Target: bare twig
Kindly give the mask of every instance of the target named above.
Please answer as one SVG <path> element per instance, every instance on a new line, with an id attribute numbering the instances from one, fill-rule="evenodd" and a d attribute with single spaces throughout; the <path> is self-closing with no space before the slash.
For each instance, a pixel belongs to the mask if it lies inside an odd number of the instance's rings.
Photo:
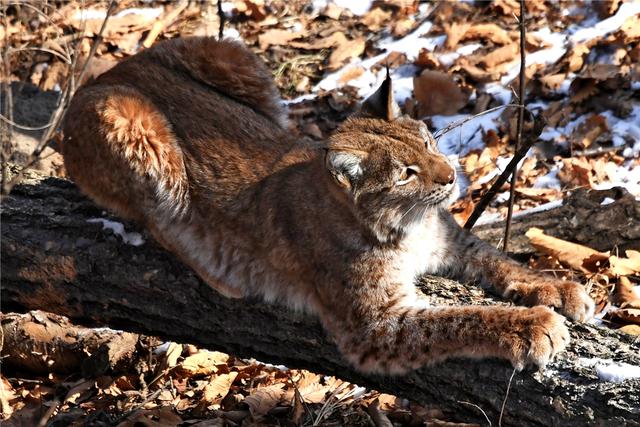
<path id="1" fill-rule="evenodd" d="M 497 111 L 504 108 L 513 107 L 524 108 L 518 104 L 505 104 L 492 108 L 471 116 L 456 121 L 451 123 L 445 127 L 439 130 L 434 133 L 434 137 L 436 140 L 445 134 L 463 125 L 468 122 L 473 120 L 478 117 Z"/>
<path id="2" fill-rule="evenodd" d="M 502 427 L 502 421 L 505 408 L 506 404 L 509 394 L 513 379 L 516 373 L 515 367 L 510 377 L 505 395 L 501 408 L 501 409 L 498 422 L 498 427 Z M 520 0 L 523 1 L 525 0 Z"/>
<path id="3" fill-rule="evenodd" d="M 487 414 L 486 413 L 480 406 L 470 402 L 462 401 L 458 401 L 456 402 L 462 404 L 477 408 L 482 414 L 486 420 L 488 424 L 489 427 L 492 427 L 492 424 Z"/>
<path id="4" fill-rule="evenodd" d="M 50 141 L 51 138 L 61 122 L 67 110 L 69 103 L 75 92 L 75 81 L 82 81 L 90 62 L 94 56 L 102 40 L 102 35 L 106 27 L 108 21 L 117 4 L 116 0 L 112 0 L 108 8 L 100 29 L 96 36 L 96 39 L 79 73 L 76 78 L 75 72 L 77 67 L 79 55 L 76 53 L 71 64 L 68 78 L 69 80 L 48 125 L 44 127 L 45 131 L 42 136 L 38 144 L 30 155 L 22 168 L 9 180 L 3 180 L 1 191 L 2 195 L 7 195 L 11 190 L 22 178 L 27 169 L 34 165 L 39 160 L 39 156 Z M 8 168 L 3 163 L 3 177 Z M 11 116 L 9 120 L 13 121 Z"/>
<path id="5" fill-rule="evenodd" d="M 520 35 L 520 59 L 521 59 L 519 75 L 519 98 L 518 102 L 521 107 L 518 111 L 517 126 L 515 146 L 516 152 L 521 144 L 524 118 L 525 86 L 526 55 L 525 48 L 525 5 L 524 0 L 520 0 L 520 15 L 519 19 Z M 513 212 L 513 207 L 515 199 L 515 189 L 518 176 L 518 168 L 516 163 L 511 179 L 510 194 L 509 198 L 503 246 L 503 251 L 507 252 L 510 233 L 511 223 Z"/>
<path id="6" fill-rule="evenodd" d="M 225 17 L 224 12 L 222 8 L 222 0 L 218 0 L 217 3 L 217 8 L 219 20 L 219 25 L 218 40 L 222 40 L 224 36 L 224 31 Z"/>
<path id="7" fill-rule="evenodd" d="M 524 142 L 515 153 L 513 157 L 504 170 L 494 182 L 490 188 L 483 196 L 466 222 L 464 226 L 465 229 L 471 229 L 500 189 L 505 183 L 522 158 L 524 158 L 529 150 L 537 140 L 546 123 L 542 117 L 534 117 L 534 129 L 527 137 Z"/>
<path id="8" fill-rule="evenodd" d="M 10 60 L 9 55 L 10 51 L 9 38 L 9 18 L 7 13 L 8 5 L 3 6 L 3 14 L 5 18 L 4 44 L 5 48 L 3 55 L 3 75 L 6 77 L 2 79 L 2 93 L 4 96 L 4 105 L 0 105 L 3 109 L 4 114 L 6 114 L 8 122 L 4 120 L 0 128 L 3 130 L 0 142 L 0 158 L 2 170 L 0 180 L 0 189 L 4 188 L 8 180 L 9 176 L 8 164 L 10 160 L 10 146 L 12 138 L 13 109 L 12 90 L 10 82 Z"/>

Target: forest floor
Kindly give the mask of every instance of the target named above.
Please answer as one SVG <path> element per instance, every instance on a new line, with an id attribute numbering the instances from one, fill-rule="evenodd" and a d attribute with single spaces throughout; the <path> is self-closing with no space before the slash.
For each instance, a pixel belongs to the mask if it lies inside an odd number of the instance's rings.
<path id="1" fill-rule="evenodd" d="M 461 195 L 451 208 L 458 222 L 464 223 L 484 194 L 514 155 L 517 109 L 503 106 L 517 102 L 520 57 L 517 0 L 485 2 L 351 1 L 340 0 L 290 1 L 235 0 L 222 2 L 225 37 L 241 39 L 266 62 L 289 108 L 291 132 L 303 139 L 324 140 L 383 79 L 388 66 L 393 79 L 396 100 L 405 114 L 425 121 L 437 138 L 439 147 L 459 168 Z M 454 425 L 439 410 L 307 371 L 276 367 L 194 347 L 141 337 L 135 357 L 139 359 L 135 369 L 96 377 L 52 371 L 46 375 L 3 369 L 0 388 L 3 425 L 134 425 L 157 426 L 192 425 L 385 425 Z M 539 140 L 521 162 L 514 207 L 517 216 L 560 205 L 564 197 L 579 188 L 604 189 L 619 185 L 640 199 L 640 1 L 561 2 L 528 0 L 526 20 L 526 106 L 532 115 L 547 121 Z M 4 68 L 11 84 L 12 109 L 6 109 L 7 89 L 3 87 L 3 115 L 16 123 L 2 147 L 10 162 L 24 165 L 37 145 L 59 99 L 71 84 L 70 63 L 82 63 L 89 55 L 107 11 L 107 1 L 77 0 L 54 5 L 39 1 L 11 2 L 3 12 L 0 40 L 5 55 Z M 535 244 L 542 252 L 529 263 L 535 268 L 583 282 L 597 302 L 599 323 L 636 334 L 640 328 L 640 252 L 604 253 L 562 246 L 569 254 L 559 254 L 558 243 L 542 239 Z M 218 5 L 191 1 L 119 1 L 83 80 L 96 76 L 123 59 L 165 38 L 219 34 Z M 56 132 L 33 167 L 54 176 L 65 176 L 62 158 L 55 150 Z M 506 215 L 509 192 L 506 184 L 480 218 L 480 223 L 497 221 Z"/>

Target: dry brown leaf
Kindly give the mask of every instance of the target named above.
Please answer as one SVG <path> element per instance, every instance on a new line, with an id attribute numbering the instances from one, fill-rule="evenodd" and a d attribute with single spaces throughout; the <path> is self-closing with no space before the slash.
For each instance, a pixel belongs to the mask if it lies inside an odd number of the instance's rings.
<path id="1" fill-rule="evenodd" d="M 582 148 L 586 148 L 592 145 L 593 142 L 604 133 L 608 132 L 609 129 L 606 117 L 598 114 L 595 114 L 590 116 L 575 129 L 571 137 L 572 142 Z"/>
<path id="2" fill-rule="evenodd" d="M 592 172 L 592 167 L 588 161 L 583 157 L 562 159 L 563 165 L 562 169 L 558 173 L 558 177 L 563 184 L 574 186 L 586 186 L 591 187 L 593 183 Z"/>
<path id="3" fill-rule="evenodd" d="M 360 66 L 352 66 L 343 71 L 338 81 L 339 85 L 344 85 L 350 81 L 359 77 L 365 72 L 364 68 Z"/>
<path id="4" fill-rule="evenodd" d="M 275 29 L 271 29 L 263 32 L 258 38 L 260 49 L 264 50 L 273 45 L 286 45 L 292 40 L 298 39 L 303 37 L 307 34 L 304 32 L 294 32 L 289 30 Z"/>
<path id="5" fill-rule="evenodd" d="M 370 31 L 377 31 L 384 27 L 391 17 L 391 11 L 386 11 L 380 8 L 376 7 L 365 14 L 362 18 L 360 22 L 366 26 L 367 26 Z"/>
<path id="6" fill-rule="evenodd" d="M 608 312 L 606 317 L 610 319 L 619 323 L 640 325 L 640 309 L 632 308 L 626 308 L 620 309 L 612 310 Z"/>
<path id="7" fill-rule="evenodd" d="M 219 404 L 229 392 L 230 388 L 239 372 L 234 371 L 227 374 L 213 375 L 210 381 L 203 389 L 203 393 L 201 401 L 202 402 L 206 403 L 206 405 Z"/>
<path id="8" fill-rule="evenodd" d="M 617 330 L 619 331 L 630 335 L 639 336 L 640 334 L 640 325 L 633 324 L 629 324 L 622 327 Z"/>
<path id="9" fill-rule="evenodd" d="M 512 42 L 507 31 L 496 24 L 492 23 L 485 23 L 481 24 L 477 24 L 469 27 L 462 38 L 462 40 L 476 40 L 478 39 L 489 40 L 497 44 L 508 44 Z"/>
<path id="10" fill-rule="evenodd" d="M 585 43 L 575 45 L 571 49 L 567 57 L 568 67 L 568 72 L 576 72 L 581 69 L 584 63 L 584 60 L 590 49 Z"/>
<path id="11" fill-rule="evenodd" d="M 191 375 L 210 375 L 218 371 L 217 365 L 226 363 L 229 357 L 227 354 L 217 352 L 201 351 L 186 358 L 179 367 L 180 370 Z"/>
<path id="12" fill-rule="evenodd" d="M 533 227 L 528 230 L 525 234 L 536 249 L 545 254 L 554 256 L 563 264 L 575 270 L 587 273 L 592 272 L 588 269 L 583 266 L 585 260 L 594 258 L 595 257 L 604 260 L 609 260 L 609 254 L 597 251 L 588 247 L 546 235 L 541 229 Z"/>
<path id="13" fill-rule="evenodd" d="M 329 2 L 321 14 L 322 15 L 334 20 L 339 20 L 340 16 L 341 16 L 344 9 L 332 2 Z"/>
<path id="14" fill-rule="evenodd" d="M 468 58 L 466 57 L 461 57 L 457 62 L 449 71 L 451 72 L 455 72 L 459 70 L 465 73 L 473 80 L 479 83 L 483 83 L 495 81 L 499 79 L 502 74 L 500 72 L 490 71 L 485 70 L 479 67 Z"/>
<path id="15" fill-rule="evenodd" d="M 176 414 L 170 406 L 165 406 L 165 407 L 148 410 L 142 409 L 135 412 L 127 417 L 126 420 L 118 424 L 117 427 L 176 427 L 183 422 L 182 418 Z"/>
<path id="16" fill-rule="evenodd" d="M 633 285 L 627 277 L 623 276 L 619 278 L 618 283 L 611 294 L 611 301 L 615 304 L 621 307 L 625 308 L 630 305 L 634 308 L 640 308 L 640 296 L 636 292 Z"/>
<path id="17" fill-rule="evenodd" d="M 536 51 L 544 48 L 548 48 L 553 46 L 540 37 L 534 34 L 530 33 L 526 33 L 525 38 L 526 45 L 525 48 L 528 51 Z"/>
<path id="18" fill-rule="evenodd" d="M 328 66 L 328 70 L 336 70 L 342 66 L 351 59 L 359 56 L 364 52 L 365 46 L 365 39 L 361 37 L 351 40 L 346 40 L 338 44 L 329 57 Z"/>
<path id="19" fill-rule="evenodd" d="M 487 54 L 482 56 L 478 63 L 483 65 L 488 68 L 493 68 L 500 64 L 513 60 L 519 51 L 519 46 L 515 43 L 508 43 L 503 46 L 496 49 L 492 51 Z"/>
<path id="20" fill-rule="evenodd" d="M 244 401 L 249 407 L 252 416 L 256 417 L 265 415 L 279 404 L 284 394 L 284 389 L 285 384 L 279 383 L 264 387 L 260 387 L 254 390 L 251 395 L 246 397 Z"/>
<path id="21" fill-rule="evenodd" d="M 91 379 L 92 380 L 87 380 L 81 381 L 70 389 L 67 394 L 63 402 L 68 403 L 75 404 L 81 402 L 87 398 L 94 391 L 90 390 L 93 389 L 95 385 L 95 380 Z"/>
<path id="22" fill-rule="evenodd" d="M 424 48 L 421 48 L 417 57 L 413 64 L 421 68 L 425 68 L 434 69 L 441 68 L 441 64 L 435 55 L 430 51 Z"/>
<path id="23" fill-rule="evenodd" d="M 381 68 L 387 66 L 392 69 L 401 66 L 407 62 L 407 57 L 405 53 L 400 52 L 396 51 L 391 51 L 387 56 L 376 63 L 370 68 L 372 71 L 376 71 Z"/>
<path id="24" fill-rule="evenodd" d="M 424 70 L 421 74 L 413 79 L 414 89 L 414 96 L 419 102 L 418 113 L 421 117 L 440 114 L 447 115 L 451 115 L 456 113 L 468 103 L 469 94 L 464 92 L 453 79 L 449 74 L 443 72 L 428 70 Z"/>
<path id="25" fill-rule="evenodd" d="M 623 276 L 640 274 L 640 252 L 633 250 L 628 250 L 624 253 L 628 257 L 624 258 L 613 255 L 610 257 L 609 264 L 610 264 L 609 273 L 613 276 Z"/>
<path id="26" fill-rule="evenodd" d="M 622 72 L 622 68 L 612 64 L 598 63 L 596 64 L 591 64 L 587 66 L 580 76 L 582 78 L 588 78 L 593 79 L 597 81 L 604 81 L 615 77 Z"/>
<path id="27" fill-rule="evenodd" d="M 416 21 L 412 17 L 408 17 L 404 19 L 396 20 L 392 21 L 391 33 L 394 37 L 398 38 L 406 36 L 408 33 L 414 29 L 416 25 Z"/>
<path id="28" fill-rule="evenodd" d="M 622 35 L 622 42 L 625 44 L 629 44 L 640 40 L 640 15 L 636 14 L 626 19 L 626 20 L 620 28 L 619 31 Z"/>
<path id="29" fill-rule="evenodd" d="M 569 91 L 571 98 L 570 98 L 572 103 L 580 103 L 586 100 L 592 96 L 599 92 L 596 79 L 589 79 L 577 78 L 573 80 L 570 86 Z"/>
<path id="30" fill-rule="evenodd" d="M 543 87 L 546 89 L 546 93 L 552 92 L 557 90 L 560 88 L 566 77 L 566 74 L 562 73 L 554 74 L 541 76 L 538 80 L 542 83 Z"/>
<path id="31" fill-rule="evenodd" d="M 561 198 L 562 192 L 559 190 L 551 188 L 539 188 L 519 187 L 515 189 L 517 193 L 530 199 L 543 202 L 547 202 Z"/>
<path id="32" fill-rule="evenodd" d="M 450 24 L 445 22 L 443 26 L 444 27 L 444 31 L 447 37 L 445 44 L 445 47 L 450 50 L 454 49 L 459 43 L 459 42 L 465 35 L 471 24 L 464 22 L 454 22 Z"/>
<path id="33" fill-rule="evenodd" d="M 333 33 L 328 37 L 323 37 L 316 39 L 313 43 L 303 42 L 293 42 L 289 43 L 289 46 L 296 48 L 308 50 L 317 50 L 330 48 L 338 45 L 345 42 L 347 39 L 343 32 L 338 31 L 338 32 Z"/>

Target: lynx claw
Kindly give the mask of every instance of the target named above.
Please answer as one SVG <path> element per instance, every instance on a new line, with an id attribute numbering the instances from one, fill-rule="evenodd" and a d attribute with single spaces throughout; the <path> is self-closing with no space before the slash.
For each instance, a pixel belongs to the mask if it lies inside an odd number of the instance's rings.
<path id="1" fill-rule="evenodd" d="M 511 360 L 514 368 L 520 371 L 531 364 L 539 369 L 543 368 L 560 352 L 564 350 L 569 341 L 569 332 L 564 323 L 564 318 L 546 307 L 539 306 L 525 311 L 514 326 L 518 330 L 517 338 L 513 339 L 509 344 L 512 350 Z"/>
<path id="2" fill-rule="evenodd" d="M 541 305 L 550 307 L 572 320 L 580 322 L 585 322 L 594 316 L 594 303 L 582 285 L 578 283 L 565 281 L 557 282 L 546 281 L 541 283 L 512 285 L 505 291 L 504 296 L 519 305 L 534 306 Z"/>

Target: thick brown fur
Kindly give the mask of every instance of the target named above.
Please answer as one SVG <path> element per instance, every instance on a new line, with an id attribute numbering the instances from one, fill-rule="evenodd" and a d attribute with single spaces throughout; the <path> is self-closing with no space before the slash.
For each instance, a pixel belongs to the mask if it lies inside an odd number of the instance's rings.
<path id="1" fill-rule="evenodd" d="M 422 122 L 397 116 L 389 79 L 364 103 L 361 111 L 341 125 L 325 144 L 313 145 L 294 140 L 286 129 L 283 108 L 267 69 L 257 57 L 238 43 L 201 38 L 165 41 L 128 59 L 81 89 L 74 99 L 65 120 L 63 152 L 69 173 L 83 190 L 102 205 L 144 224 L 161 244 L 181 258 L 215 289 L 231 297 L 257 296 L 317 315 L 346 357 L 362 370 L 398 373 L 453 356 L 506 358 L 519 368 L 529 363 L 543 366 L 566 345 L 568 335 L 563 317 L 543 305 L 581 322 L 592 316 L 593 304 L 580 284 L 544 277 L 521 266 L 459 227 L 445 208 L 455 190 L 455 172 Z M 507 298 L 531 307 L 428 307 L 413 286 L 414 279 L 425 272 L 481 282 Z"/>

